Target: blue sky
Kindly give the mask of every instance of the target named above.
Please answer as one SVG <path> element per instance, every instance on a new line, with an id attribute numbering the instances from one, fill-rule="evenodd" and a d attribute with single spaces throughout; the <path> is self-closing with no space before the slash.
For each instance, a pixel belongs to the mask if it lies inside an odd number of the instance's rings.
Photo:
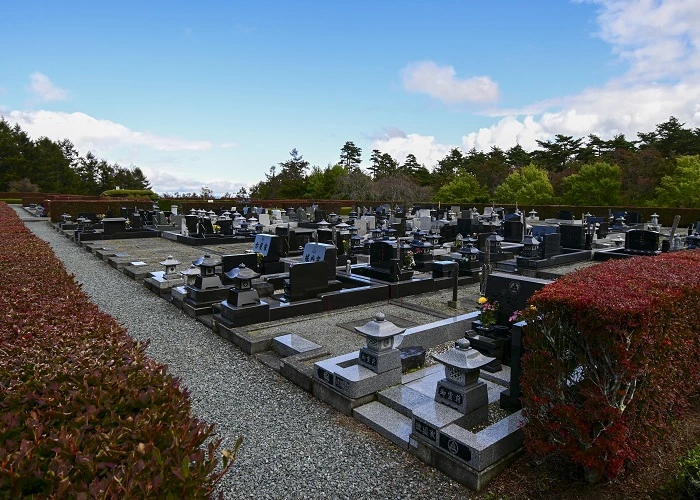
<path id="1" fill-rule="evenodd" d="M 506 149 L 518 144 L 529 150 L 558 133 L 580 137 L 593 133 L 607 139 L 623 132 L 629 140 L 674 116 L 690 127 L 700 127 L 700 3 L 696 0 L 605 0 L 568 2 L 564 0 L 354 1 L 200 1 L 46 2 L 0 2 L 3 48 L 0 52 L 0 112 L 10 124 L 18 123 L 33 138 L 70 139 L 82 156 L 90 151 L 111 163 L 142 168 L 158 193 L 191 192 L 208 185 L 218 195 L 263 181 L 271 166 L 287 160 L 294 147 L 313 165 L 325 167 L 338 161 L 341 147 L 350 140 L 362 149 L 365 163 L 376 148 L 402 162 L 409 152 L 430 169 L 453 148 L 489 150 L 493 145 Z"/>

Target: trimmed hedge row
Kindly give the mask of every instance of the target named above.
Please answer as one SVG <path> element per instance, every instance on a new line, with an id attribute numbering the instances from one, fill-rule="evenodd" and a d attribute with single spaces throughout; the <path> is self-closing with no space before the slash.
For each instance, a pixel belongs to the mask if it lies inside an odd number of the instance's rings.
<path id="1" fill-rule="evenodd" d="M 145 344 L 134 341 L 112 317 L 100 312 L 67 272 L 47 244 L 31 234 L 7 205 L 0 202 L 0 217 L 4 230 L 0 245 L 0 353 L 0 498 L 18 498 L 23 496 L 131 498 L 135 497 L 188 498 L 209 496 L 220 478 L 230 468 L 234 455 L 224 449 L 223 468 L 219 464 L 220 441 L 215 438 L 213 427 L 192 417 L 189 395 L 163 366 L 146 357 Z"/>
<path id="2" fill-rule="evenodd" d="M 592 479 L 604 475 L 612 479 L 669 430 L 668 423 L 686 409 L 689 397 L 700 389 L 697 367 L 700 354 L 700 250 L 690 250 L 653 257 L 641 257 L 606 262 L 563 277 L 536 293 L 529 303 L 537 308 L 523 334 L 522 383 L 522 401 L 527 421 L 524 429 L 527 449 L 537 454 L 556 452 L 583 466 Z"/>
<path id="3" fill-rule="evenodd" d="M 158 200 L 158 195 L 149 189 L 115 189 L 105 191 L 101 194 L 102 196 L 120 198 L 148 198 L 152 200 Z"/>

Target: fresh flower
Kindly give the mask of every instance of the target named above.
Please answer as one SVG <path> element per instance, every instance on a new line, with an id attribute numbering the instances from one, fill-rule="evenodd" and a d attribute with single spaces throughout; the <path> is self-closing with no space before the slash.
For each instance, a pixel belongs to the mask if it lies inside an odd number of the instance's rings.
<path id="1" fill-rule="evenodd" d="M 498 302 L 490 303 L 487 298 L 482 296 L 477 301 L 478 306 L 476 307 L 481 311 L 480 318 L 481 324 L 485 327 L 490 327 L 496 323 L 496 313 L 499 306 Z"/>
<path id="2" fill-rule="evenodd" d="M 409 250 L 404 253 L 402 260 L 402 263 L 404 268 L 411 268 L 415 267 L 414 253 L 410 250 Z"/>
<path id="3" fill-rule="evenodd" d="M 530 306 L 523 310 L 515 310 L 509 319 L 509 322 L 514 323 L 522 321 L 532 317 L 537 311 L 537 309 L 534 305 L 530 305 Z"/>

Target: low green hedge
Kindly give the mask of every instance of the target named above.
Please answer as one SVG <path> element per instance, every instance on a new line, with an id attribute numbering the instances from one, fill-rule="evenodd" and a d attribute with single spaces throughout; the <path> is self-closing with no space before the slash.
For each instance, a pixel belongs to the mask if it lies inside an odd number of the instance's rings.
<path id="1" fill-rule="evenodd" d="M 158 200 L 158 195 L 151 190 L 142 190 L 144 189 L 138 190 L 116 189 L 114 190 L 110 190 L 104 191 L 101 195 L 106 197 L 127 198 L 148 198 L 152 200 Z"/>
<path id="2" fill-rule="evenodd" d="M 132 339 L 113 317 L 100 312 L 71 277 L 46 243 L 32 235 L 8 206 L 0 203 L 0 220 L 4 229 L 0 245 L 0 360 L 0 498 L 36 497 L 165 498 L 198 498 L 211 496 L 216 484 L 231 466 L 235 453 L 224 450 L 223 467 L 218 458 L 222 442 L 214 436 L 214 427 L 192 416 L 190 397 L 166 368 L 145 356 L 145 345 Z"/>

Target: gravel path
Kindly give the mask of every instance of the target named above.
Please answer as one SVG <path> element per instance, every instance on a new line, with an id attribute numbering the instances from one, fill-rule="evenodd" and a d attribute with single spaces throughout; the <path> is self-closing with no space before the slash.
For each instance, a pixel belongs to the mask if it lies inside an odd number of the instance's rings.
<path id="1" fill-rule="evenodd" d="M 26 224 L 37 236 L 50 244 L 56 255 L 101 310 L 112 315 L 138 340 L 150 340 L 148 354 L 158 361 L 167 364 L 171 373 L 180 378 L 191 394 L 195 415 L 208 422 L 215 423 L 217 432 L 229 447 L 240 434 L 244 440 L 234 467 L 222 482 L 221 490 L 226 498 L 415 498 L 468 498 L 471 492 L 387 441 L 361 424 L 327 406 L 221 338 L 206 327 L 56 232 L 47 222 L 34 222 Z"/>

